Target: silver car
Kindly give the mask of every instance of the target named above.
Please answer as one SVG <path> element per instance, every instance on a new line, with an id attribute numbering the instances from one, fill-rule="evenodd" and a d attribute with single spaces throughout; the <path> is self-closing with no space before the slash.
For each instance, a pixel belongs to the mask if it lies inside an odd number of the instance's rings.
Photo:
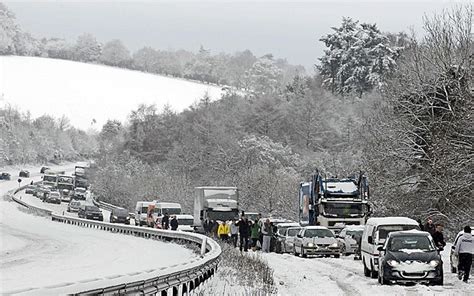
<path id="1" fill-rule="evenodd" d="M 344 255 L 355 254 L 356 252 L 358 247 L 358 243 L 356 238 L 359 236 L 361 238 L 364 230 L 364 226 L 348 226 L 344 228 L 343 228 L 339 234 L 337 236 L 338 241 L 341 249 L 341 253 Z"/>
<path id="2" fill-rule="evenodd" d="M 327 228 L 322 226 L 308 226 L 303 228 L 302 228 L 294 240 L 294 255 L 297 256 L 302 255 L 302 257 L 307 257 L 307 255 L 312 255 L 333 256 L 336 258 L 340 258 L 340 248 L 337 240 L 335 237 L 333 232 Z"/>
<path id="3" fill-rule="evenodd" d="M 293 253 L 294 251 L 294 240 L 297 234 L 301 231 L 302 227 L 290 227 L 286 229 L 285 228 L 284 236 L 285 238 L 283 244 L 282 252 L 285 253 Z"/>

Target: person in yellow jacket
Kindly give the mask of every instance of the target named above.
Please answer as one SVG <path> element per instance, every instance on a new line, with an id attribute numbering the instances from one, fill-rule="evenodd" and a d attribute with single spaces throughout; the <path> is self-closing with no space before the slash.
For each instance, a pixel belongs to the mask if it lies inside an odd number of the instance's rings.
<path id="1" fill-rule="evenodd" d="M 219 238 L 223 241 L 227 241 L 229 237 L 230 230 L 230 226 L 224 221 L 222 222 L 221 222 L 218 228 L 218 234 Z"/>

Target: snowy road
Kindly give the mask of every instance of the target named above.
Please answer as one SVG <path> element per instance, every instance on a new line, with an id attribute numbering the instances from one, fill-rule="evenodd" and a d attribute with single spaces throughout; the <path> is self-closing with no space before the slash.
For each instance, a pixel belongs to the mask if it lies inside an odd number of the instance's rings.
<path id="1" fill-rule="evenodd" d="M 54 222 L 47 218 L 31 215 L 22 210 L 22 207 L 13 202 L 9 202 L 1 199 L 0 207 L 0 294 L 34 288 L 28 292 L 34 295 L 36 288 L 83 282 L 91 282 L 126 279 L 132 274 L 145 273 L 164 267 L 191 261 L 197 257 L 191 250 L 172 244 L 106 232 Z M 18 186 L 17 181 L 0 181 L 0 195 L 4 195 L 8 191 Z M 46 206 L 55 206 L 50 204 Z"/>
<path id="2" fill-rule="evenodd" d="M 383 286 L 379 285 L 376 279 L 372 279 L 364 277 L 362 265 L 361 261 L 354 261 L 353 256 L 338 258 L 301 258 L 288 254 L 263 254 L 263 257 L 274 270 L 274 279 L 280 295 L 371 295 L 466 295 L 474 295 L 474 283 L 466 284 L 459 281 L 455 276 L 449 272 L 449 247 L 443 253 L 445 282 L 445 286 L 426 286 L 422 285 L 408 286 L 399 285 Z"/>

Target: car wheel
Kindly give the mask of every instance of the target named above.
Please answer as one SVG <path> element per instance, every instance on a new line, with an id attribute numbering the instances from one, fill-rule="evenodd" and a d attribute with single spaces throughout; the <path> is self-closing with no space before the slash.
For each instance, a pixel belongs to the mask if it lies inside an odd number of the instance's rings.
<path id="1" fill-rule="evenodd" d="M 365 263 L 365 260 L 362 261 L 364 261 L 363 263 L 364 271 L 364 275 L 365 277 L 369 277 L 370 275 L 370 271 L 367 267 Z"/>
<path id="2" fill-rule="evenodd" d="M 303 258 L 307 258 L 307 254 L 303 252 L 305 251 L 302 249 L 301 250 L 301 254 Z"/>
<path id="3" fill-rule="evenodd" d="M 299 254 L 296 250 L 296 245 L 294 248 L 294 254 L 295 256 L 299 256 Z"/>

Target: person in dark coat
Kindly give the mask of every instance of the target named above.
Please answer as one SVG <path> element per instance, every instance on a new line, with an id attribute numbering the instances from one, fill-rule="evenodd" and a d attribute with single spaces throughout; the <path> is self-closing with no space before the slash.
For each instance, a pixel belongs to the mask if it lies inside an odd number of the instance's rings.
<path id="1" fill-rule="evenodd" d="M 436 225 L 436 229 L 432 236 L 433 238 L 433 240 L 437 248 L 438 248 L 441 250 L 443 250 L 446 245 L 446 243 L 444 240 L 443 230 L 443 226 L 441 224 L 437 224 L 439 225 Z"/>
<path id="2" fill-rule="evenodd" d="M 179 225 L 178 221 L 175 215 L 173 215 L 171 220 L 170 222 L 171 230 L 177 230 Z"/>
<path id="3" fill-rule="evenodd" d="M 239 229 L 240 242 L 239 247 L 240 251 L 242 251 L 242 248 L 246 253 L 248 250 L 248 243 L 250 230 L 250 226 L 249 222 L 246 217 L 246 216 L 243 215 L 240 220 L 236 223 L 236 227 L 237 225 Z"/>
<path id="4" fill-rule="evenodd" d="M 169 228 L 169 217 L 168 213 L 165 213 L 164 217 L 163 217 L 161 222 L 162 226 L 162 229 L 168 230 Z"/>
<path id="5" fill-rule="evenodd" d="M 427 222 L 424 226 L 424 231 L 428 232 L 432 235 L 434 234 L 435 230 L 435 226 L 431 218 L 429 218 Z"/>

